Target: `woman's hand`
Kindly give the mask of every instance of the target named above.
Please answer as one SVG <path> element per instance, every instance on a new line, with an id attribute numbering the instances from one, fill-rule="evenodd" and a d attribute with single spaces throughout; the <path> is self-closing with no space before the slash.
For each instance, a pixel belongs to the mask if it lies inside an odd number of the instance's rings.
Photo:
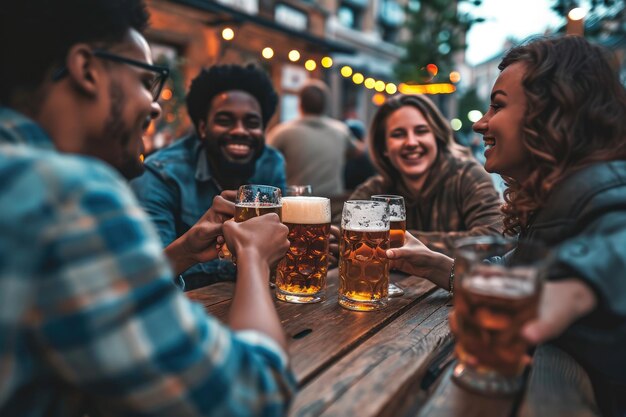
<path id="1" fill-rule="evenodd" d="M 568 279 L 555 282 L 548 282 L 544 286 L 539 306 L 538 318 L 526 324 L 522 331 L 523 336 L 532 344 L 539 344 L 555 338 L 562 334 L 568 327 L 580 318 L 590 313 L 595 307 L 597 303 L 596 295 L 589 286 L 577 279 Z"/>
<path id="2" fill-rule="evenodd" d="M 428 279 L 437 285 L 445 289 L 449 289 L 449 278 L 453 262 L 452 258 L 437 252 L 433 251 L 408 232 L 405 232 L 405 242 L 402 247 L 386 250 L 386 257 L 391 260 L 390 267 L 406 273 Z"/>

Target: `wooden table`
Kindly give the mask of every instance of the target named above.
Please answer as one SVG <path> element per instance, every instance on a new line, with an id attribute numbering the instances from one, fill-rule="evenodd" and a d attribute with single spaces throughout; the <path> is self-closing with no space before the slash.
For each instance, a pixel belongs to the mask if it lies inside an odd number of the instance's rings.
<path id="1" fill-rule="evenodd" d="M 276 306 L 288 339 L 288 352 L 300 390 L 293 402 L 288 415 L 296 417 L 335 416 L 339 417 L 446 416 L 508 417 L 514 415 L 525 416 L 598 416 L 589 380 L 583 370 L 569 357 L 555 348 L 537 349 L 526 395 L 509 398 L 488 398 L 465 391 L 451 382 L 452 341 L 447 318 L 452 305 L 448 292 L 437 288 L 430 282 L 418 277 L 392 274 L 392 279 L 405 289 L 405 296 L 390 300 L 386 309 L 374 312 L 355 312 L 341 308 L 337 302 L 337 269 L 329 272 L 326 300 L 318 304 L 298 305 L 276 301 Z M 189 298 L 203 304 L 210 313 L 222 320 L 226 320 L 234 287 L 234 283 L 220 283 L 188 292 Z"/>

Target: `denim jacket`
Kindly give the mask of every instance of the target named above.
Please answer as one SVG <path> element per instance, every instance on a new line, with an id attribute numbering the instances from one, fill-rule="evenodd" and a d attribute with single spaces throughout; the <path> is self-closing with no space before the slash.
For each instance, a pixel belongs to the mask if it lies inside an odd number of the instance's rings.
<path id="1" fill-rule="evenodd" d="M 616 415 L 623 416 L 626 411 L 626 310 L 626 186 L 626 161 L 613 161 L 591 165 L 582 169 L 561 182 L 552 190 L 543 208 L 538 212 L 523 238 L 542 241 L 554 249 L 555 258 L 549 269 L 549 280 L 555 280 L 572 277 L 581 279 L 594 290 L 598 300 L 598 305 L 594 312 L 576 322 L 554 342 L 578 360 L 590 374 L 599 404 L 603 410 L 603 415 L 611 416 Z"/>
<path id="2" fill-rule="evenodd" d="M 205 149 L 196 135 L 192 134 L 155 153 L 145 160 L 145 173 L 130 183 L 140 202 L 156 226 L 164 247 L 189 230 L 196 222 L 211 206 L 214 197 L 220 194 L 223 190 L 211 173 Z M 275 186 L 284 190 L 286 184 L 285 163 L 281 154 L 273 148 L 266 146 L 261 157 L 257 160 L 255 174 L 246 182 Z M 235 279 L 235 269 L 231 262 L 215 260 L 207 263 L 197 265 L 184 272 L 183 278 L 200 273 L 212 275 L 208 282 Z"/>

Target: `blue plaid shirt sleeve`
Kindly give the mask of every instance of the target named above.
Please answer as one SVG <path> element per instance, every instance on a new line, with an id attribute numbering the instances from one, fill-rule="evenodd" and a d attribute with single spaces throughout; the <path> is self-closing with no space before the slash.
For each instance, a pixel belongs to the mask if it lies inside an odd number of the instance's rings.
<path id="1" fill-rule="evenodd" d="M 235 333 L 205 314 L 201 306 L 192 303 L 172 285 L 170 271 L 157 236 L 127 187 L 105 167 L 80 165 L 66 166 L 71 173 L 69 182 L 50 175 L 49 198 L 59 198 L 49 205 L 48 220 L 40 231 L 38 245 L 45 247 L 37 300 L 29 317 L 39 347 L 49 364 L 64 381 L 86 393 L 94 410 L 108 415 L 157 416 L 282 416 L 295 387 L 284 352 L 268 337 L 254 332 Z"/>

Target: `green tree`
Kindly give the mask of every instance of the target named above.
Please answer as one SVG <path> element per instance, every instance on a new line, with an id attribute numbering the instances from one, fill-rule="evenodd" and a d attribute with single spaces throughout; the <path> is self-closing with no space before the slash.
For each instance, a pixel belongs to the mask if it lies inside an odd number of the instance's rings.
<path id="1" fill-rule="evenodd" d="M 400 80 L 417 83 L 423 83 L 436 80 L 436 75 L 433 67 L 427 67 L 428 64 L 436 64 L 439 74 L 447 74 L 454 69 L 453 56 L 455 52 L 466 49 L 465 36 L 472 24 L 482 21 L 483 19 L 473 17 L 470 13 L 463 13 L 458 11 L 458 3 L 463 2 L 476 6 L 480 5 L 483 0 L 460 0 L 456 1 L 444 0 L 411 0 L 407 7 L 407 18 L 405 24 L 410 34 L 408 42 L 404 45 L 406 49 L 406 55 L 400 60 L 395 69 L 396 75 Z"/>
<path id="2" fill-rule="evenodd" d="M 483 113 L 486 112 L 488 104 L 478 96 L 477 92 L 475 87 L 471 87 L 458 99 L 458 117 L 462 123 L 461 132 L 467 136 L 472 134 L 472 123 L 468 118 L 468 113 L 473 110 L 478 110 Z"/>

